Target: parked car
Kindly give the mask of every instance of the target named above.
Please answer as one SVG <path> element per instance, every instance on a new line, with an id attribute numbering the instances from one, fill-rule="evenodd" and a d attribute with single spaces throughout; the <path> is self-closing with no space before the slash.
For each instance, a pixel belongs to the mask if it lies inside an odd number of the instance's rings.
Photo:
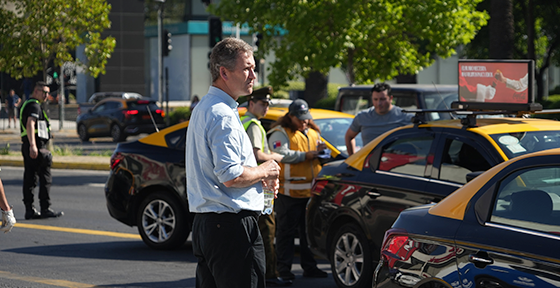
<path id="1" fill-rule="evenodd" d="M 391 93 L 393 96 L 393 104 L 405 109 L 431 109 L 442 110 L 451 108 L 451 102 L 459 100 L 458 93 L 458 85 L 437 85 L 415 84 L 391 84 Z M 368 108 L 372 106 L 371 93 L 372 85 L 355 85 L 339 88 L 334 110 L 355 115 L 360 111 Z M 435 112 L 426 115 L 427 120 L 432 120 L 451 119 L 453 114 L 446 112 Z"/>
<path id="2" fill-rule="evenodd" d="M 192 221 L 192 216 L 188 209 L 185 169 L 185 155 L 186 131 L 188 127 L 188 122 L 183 122 L 147 136 L 136 141 L 125 143 L 119 143 L 111 158 L 111 171 L 105 187 L 105 193 L 109 213 L 114 218 L 129 226 L 137 226 L 139 233 L 146 244 L 153 249 L 172 249 L 182 245 L 189 235 Z M 353 119 L 353 115 L 328 110 L 316 109 L 309 110 L 318 125 L 323 129 L 323 140 L 331 150 L 331 158 L 336 159 L 344 159 L 346 155 L 343 137 L 339 138 L 339 134 L 343 135 Z M 267 130 L 274 121 L 287 112 L 287 108 L 271 108 L 265 118 L 260 121 Z M 244 115 L 246 109 L 240 108 L 240 115 Z"/>
<path id="3" fill-rule="evenodd" d="M 77 133 L 82 141 L 87 141 L 92 137 L 102 137 L 111 136 L 114 142 L 118 142 L 125 141 L 128 135 L 137 135 L 143 133 L 151 133 L 157 130 L 165 127 L 164 118 L 164 111 L 158 107 L 155 101 L 145 100 L 141 100 L 134 98 L 129 99 L 115 98 L 106 98 L 97 104 L 90 110 L 87 113 L 79 115 L 76 120 L 77 126 Z"/>
<path id="4" fill-rule="evenodd" d="M 375 272 L 374 287 L 559 287 L 560 255 L 560 171 L 560 148 L 528 154 L 505 162 L 479 176 L 438 203 L 408 209 L 402 212 L 390 230 L 386 232 L 381 249 L 381 259 Z"/>
<path id="5" fill-rule="evenodd" d="M 83 103 L 79 103 L 78 108 L 78 115 L 84 114 L 99 102 L 104 99 L 109 98 L 133 99 L 142 99 L 144 98 L 141 94 L 133 92 L 96 92 L 90 96 L 87 102 Z"/>
<path id="6" fill-rule="evenodd" d="M 484 118 L 478 119 L 467 118 L 417 123 L 394 129 L 378 137 L 347 159 L 326 164 L 314 181 L 311 198 L 307 206 L 306 225 L 309 246 L 317 255 L 330 260 L 333 277 L 339 287 L 370 287 L 375 263 L 378 259 L 385 231 L 389 229 L 401 211 L 410 207 L 438 202 L 465 184 L 470 173 L 486 170 L 502 162 L 531 152 L 560 147 L 560 122 L 533 118 Z"/>

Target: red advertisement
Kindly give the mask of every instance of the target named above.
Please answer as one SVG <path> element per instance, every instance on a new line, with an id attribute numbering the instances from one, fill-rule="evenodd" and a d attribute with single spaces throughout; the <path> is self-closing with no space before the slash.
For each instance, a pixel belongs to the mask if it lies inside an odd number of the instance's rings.
<path id="1" fill-rule="evenodd" d="M 470 60 L 468 61 L 459 61 L 458 67 L 459 71 L 459 101 L 464 102 L 482 102 L 505 103 L 533 103 L 533 81 L 532 60 Z"/>

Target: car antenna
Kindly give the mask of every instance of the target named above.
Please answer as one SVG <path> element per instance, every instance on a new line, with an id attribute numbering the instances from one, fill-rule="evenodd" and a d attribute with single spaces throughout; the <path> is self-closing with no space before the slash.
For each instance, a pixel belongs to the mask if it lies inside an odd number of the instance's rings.
<path id="1" fill-rule="evenodd" d="M 153 116 L 150 109 L 149 105 L 149 103 L 146 107 L 151 119 L 157 133 L 158 131 L 159 133 L 159 130 L 156 124 Z"/>
<path id="2" fill-rule="evenodd" d="M 448 106 L 443 97 L 439 91 L 435 83 L 434 82 L 433 80 L 432 83 L 433 84 L 435 89 L 438 94 L 438 95 L 441 99 L 443 104 L 445 105 L 446 109 L 450 110 L 451 108 Z M 455 114 L 450 113 L 450 114 L 452 118 L 452 119 L 456 119 L 457 118 L 453 115 Z"/>

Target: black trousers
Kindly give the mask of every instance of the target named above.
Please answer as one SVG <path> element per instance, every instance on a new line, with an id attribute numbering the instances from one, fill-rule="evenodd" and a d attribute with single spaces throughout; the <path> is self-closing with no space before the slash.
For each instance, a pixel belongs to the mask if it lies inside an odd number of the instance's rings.
<path id="1" fill-rule="evenodd" d="M 52 182 L 51 168 L 52 164 L 52 158 L 47 158 L 39 153 L 38 157 L 34 159 L 31 158 L 29 152 L 29 143 L 25 141 L 22 145 L 22 153 L 24 160 L 23 191 L 23 201 L 26 207 L 27 208 L 33 205 L 34 199 L 33 191 L 39 182 L 39 192 L 38 196 L 41 209 L 48 209 L 51 204 L 49 193 Z"/>
<path id="2" fill-rule="evenodd" d="M 263 242 L 258 225 L 258 216 L 261 212 L 246 211 L 244 210 L 238 213 L 196 213 L 193 222 L 192 237 L 193 253 L 198 259 L 196 274 L 196 288 L 264 288 L 266 284 L 265 277 L 265 252 Z"/>
<path id="3" fill-rule="evenodd" d="M 305 227 L 305 214 L 306 208 L 309 198 L 296 198 L 279 194 L 278 193 L 278 197 L 275 201 L 276 223 L 276 242 L 277 264 L 277 270 L 281 277 L 286 274 L 291 272 L 295 250 L 295 239 L 296 233 L 299 237 L 301 262 L 301 266 L 304 271 L 309 271 L 317 268 L 317 263 L 311 250 L 308 245 Z"/>

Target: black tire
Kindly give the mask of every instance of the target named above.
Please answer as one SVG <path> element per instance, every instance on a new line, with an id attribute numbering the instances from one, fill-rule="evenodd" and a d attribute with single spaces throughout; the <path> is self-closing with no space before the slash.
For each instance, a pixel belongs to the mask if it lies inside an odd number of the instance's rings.
<path id="1" fill-rule="evenodd" d="M 79 137 L 82 142 L 86 142 L 88 141 L 90 137 L 87 131 L 87 129 L 84 124 L 80 124 L 78 127 L 78 133 Z"/>
<path id="2" fill-rule="evenodd" d="M 329 255 L 333 277 L 338 287 L 344 288 L 371 287 L 373 271 L 371 248 L 362 230 L 355 223 L 350 223 L 340 227 L 336 233 L 330 246 Z"/>
<path id="3" fill-rule="evenodd" d="M 113 142 L 121 142 L 125 141 L 126 137 L 126 136 L 119 125 L 115 124 L 114 123 L 111 127 L 111 135 Z"/>
<path id="4" fill-rule="evenodd" d="M 168 250 L 180 247 L 186 240 L 190 232 L 190 224 L 188 222 L 184 208 L 174 197 L 162 192 L 154 192 L 143 200 L 137 212 L 137 224 L 139 233 L 144 243 L 152 249 L 161 250 Z"/>

